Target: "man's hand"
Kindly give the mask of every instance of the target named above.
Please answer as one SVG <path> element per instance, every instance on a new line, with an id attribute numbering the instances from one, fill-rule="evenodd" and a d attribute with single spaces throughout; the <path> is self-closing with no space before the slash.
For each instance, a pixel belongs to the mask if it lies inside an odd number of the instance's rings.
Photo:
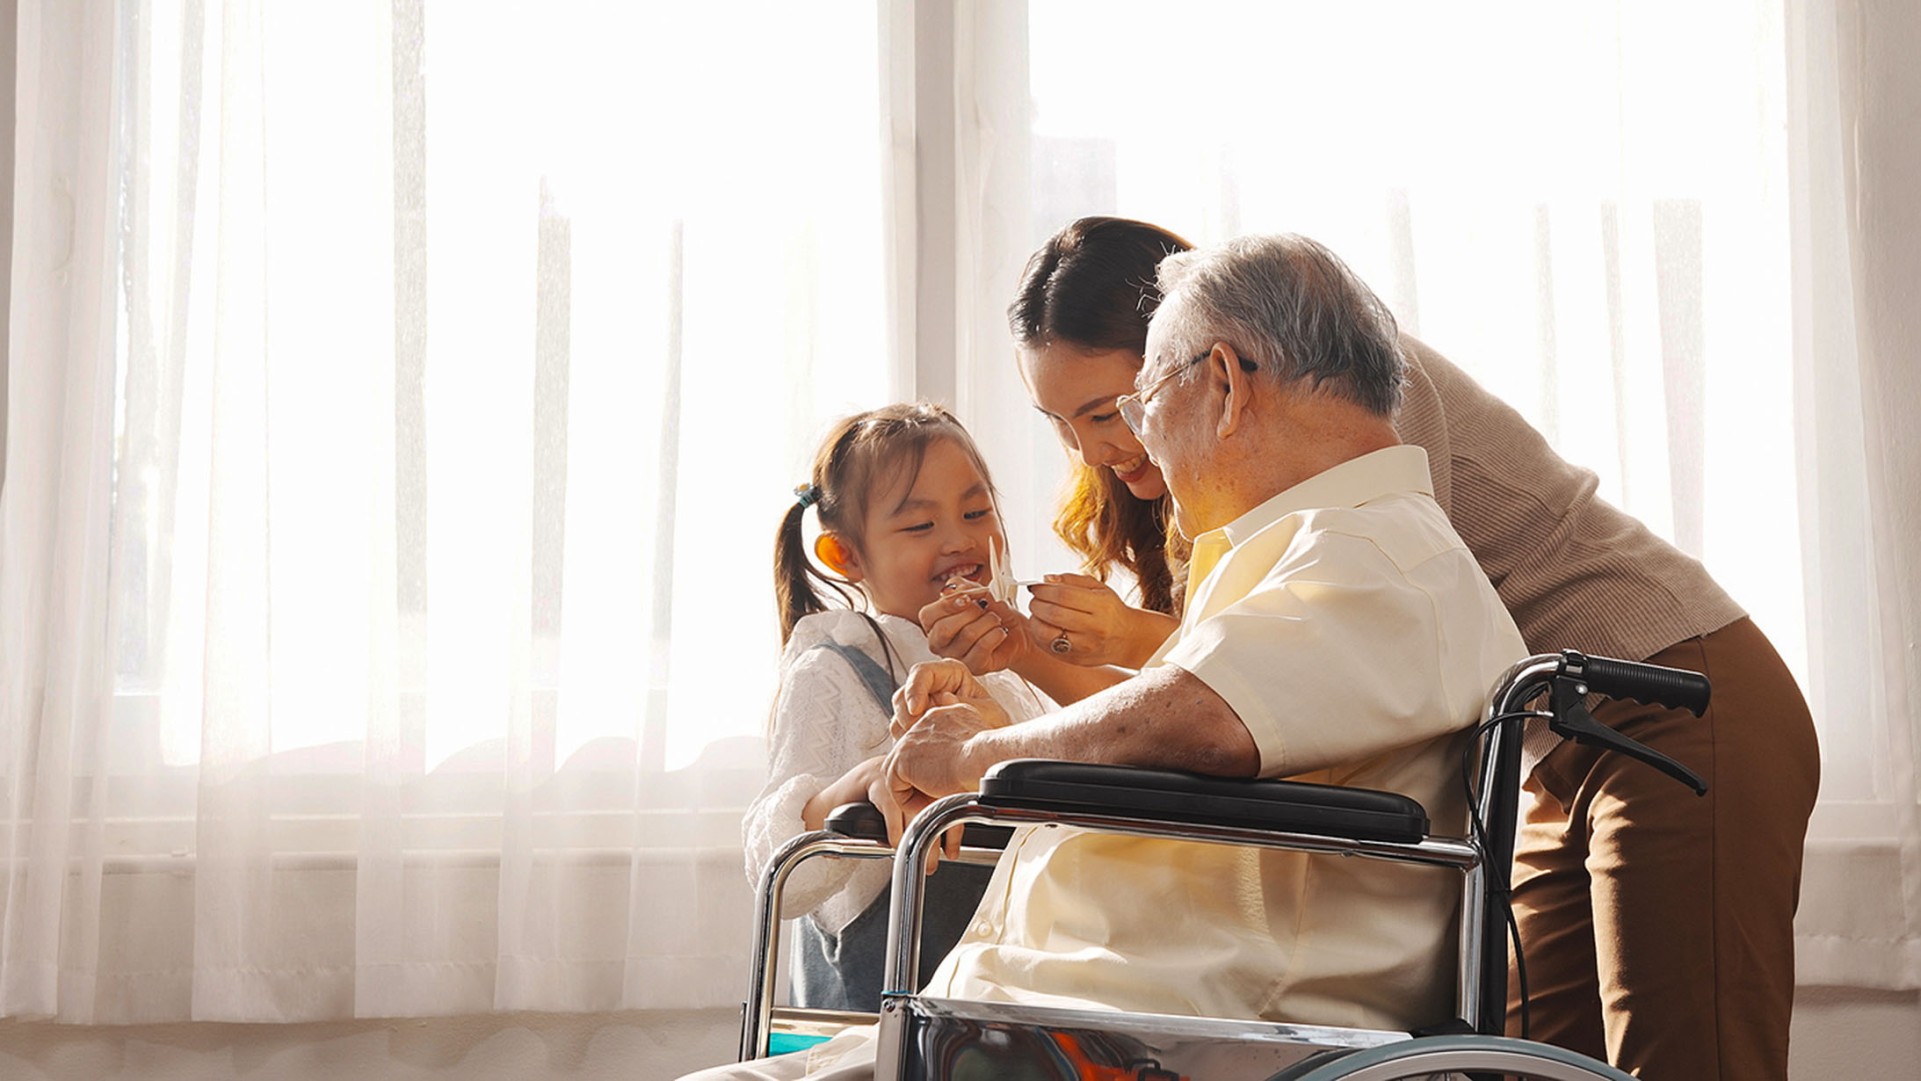
<path id="1" fill-rule="evenodd" d="M 940 705 L 925 711 L 886 756 L 884 767 L 887 787 L 896 803 L 911 816 L 934 799 L 951 794 L 977 790 L 982 775 L 990 763 L 975 738 L 1000 726 L 991 723 L 974 705 L 963 703 Z"/>
<path id="2" fill-rule="evenodd" d="M 963 704 L 974 708 L 988 727 L 1006 727 L 1012 720 L 962 661 L 938 660 L 916 665 L 893 697 L 894 712 L 889 724 L 893 738 L 900 739 L 932 709 L 944 706 Z"/>
<path id="3" fill-rule="evenodd" d="M 940 796 L 977 790 L 985 766 L 970 766 L 968 740 L 995 727 L 972 705 L 953 702 L 951 693 L 941 692 L 937 695 L 950 701 L 923 712 L 916 723 L 907 729 L 882 763 L 882 782 L 875 785 L 869 797 L 882 812 L 888 827 L 890 842 L 899 845 L 900 831 Z M 951 858 L 958 856 L 962 829 L 956 826 L 945 831 L 937 853 Z M 930 858 L 926 872 L 932 874 L 935 864 Z"/>

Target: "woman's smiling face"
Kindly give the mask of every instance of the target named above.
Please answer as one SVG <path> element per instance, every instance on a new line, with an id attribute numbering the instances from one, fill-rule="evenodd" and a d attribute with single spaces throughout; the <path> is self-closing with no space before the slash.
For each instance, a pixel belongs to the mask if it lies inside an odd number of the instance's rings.
<path id="1" fill-rule="evenodd" d="M 1090 468 L 1111 470 L 1136 498 L 1148 501 L 1159 500 L 1167 491 L 1160 472 L 1122 421 L 1114 404 L 1117 397 L 1135 392 L 1134 379 L 1142 363 L 1141 355 L 1125 350 L 1088 350 L 1066 343 L 1018 347 L 1017 352 L 1021 371 L 1034 404 L 1049 420 L 1064 447 Z"/>

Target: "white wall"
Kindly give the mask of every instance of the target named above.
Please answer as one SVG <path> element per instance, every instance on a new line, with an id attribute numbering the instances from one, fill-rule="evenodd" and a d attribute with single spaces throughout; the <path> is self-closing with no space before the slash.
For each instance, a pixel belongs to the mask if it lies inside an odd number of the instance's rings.
<path id="1" fill-rule="evenodd" d="M 1824 1081 L 1835 1078 L 1890 1078 L 1915 1076 L 1921 1062 L 1921 992 L 1884 992 L 1845 988 L 1800 988 L 1797 993 L 1791 1030 L 1790 1076 L 1793 1081 Z"/>

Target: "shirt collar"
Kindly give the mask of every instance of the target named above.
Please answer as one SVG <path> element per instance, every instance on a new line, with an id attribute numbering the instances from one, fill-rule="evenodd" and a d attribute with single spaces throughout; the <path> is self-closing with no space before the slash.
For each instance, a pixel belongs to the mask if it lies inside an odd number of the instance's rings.
<path id="1" fill-rule="evenodd" d="M 1302 511 L 1338 507 L 1357 507 L 1386 495 L 1415 491 L 1432 497 L 1432 483 L 1425 449 L 1417 445 L 1403 444 L 1381 449 L 1336 465 L 1277 494 L 1204 538 L 1220 532 L 1229 547 L 1243 543 L 1262 529 L 1288 515 Z"/>

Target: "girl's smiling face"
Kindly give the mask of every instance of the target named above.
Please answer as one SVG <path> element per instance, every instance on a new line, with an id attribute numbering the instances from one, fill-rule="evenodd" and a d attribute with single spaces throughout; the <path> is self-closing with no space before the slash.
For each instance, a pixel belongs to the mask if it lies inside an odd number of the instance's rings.
<path id="1" fill-rule="evenodd" d="M 957 576 L 984 583 L 988 579 L 991 546 L 1007 547 L 988 482 L 971 455 L 954 439 L 942 438 L 928 444 L 917 474 L 903 469 L 883 484 L 868 502 L 858 552 L 849 552 L 848 578 L 859 582 L 878 611 L 916 621 L 920 609 L 937 599 L 945 582 Z"/>
<path id="2" fill-rule="evenodd" d="M 1115 398 L 1135 392 L 1134 379 L 1142 364 L 1141 356 L 1128 350 L 1090 350 L 1058 341 L 1049 345 L 1021 347 L 1017 352 L 1021 371 L 1035 406 L 1048 418 L 1063 446 L 1090 468 L 1111 470 L 1136 498 L 1146 501 L 1159 500 L 1167 491 L 1159 469 L 1150 461 L 1142 445 L 1122 421 L 1115 406 Z"/>

